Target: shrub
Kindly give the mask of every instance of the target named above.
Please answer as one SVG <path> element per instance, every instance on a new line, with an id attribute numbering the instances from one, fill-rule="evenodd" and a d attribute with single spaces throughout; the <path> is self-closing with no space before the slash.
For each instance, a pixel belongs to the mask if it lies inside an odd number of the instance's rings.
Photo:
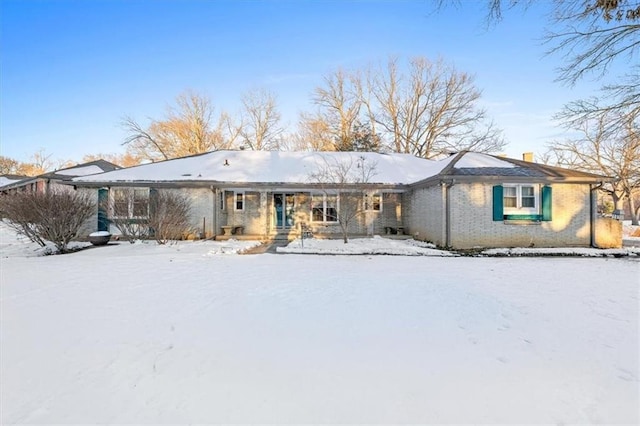
<path id="1" fill-rule="evenodd" d="M 169 241 L 181 239 L 192 230 L 189 218 L 191 203 L 188 198 L 176 192 L 162 191 L 151 189 L 149 194 L 148 205 L 139 205 L 139 216 L 131 217 L 132 206 L 135 202 L 133 190 L 126 191 L 120 190 L 121 199 L 115 200 L 111 198 L 108 202 L 106 210 L 110 212 L 110 222 L 120 231 L 124 238 L 131 242 L 142 239 L 153 238 L 160 244 L 165 244 Z"/>
<path id="2" fill-rule="evenodd" d="M 191 209 L 191 203 L 189 199 L 181 194 L 173 192 L 157 191 L 150 197 L 149 216 L 149 224 L 150 232 L 159 244 L 165 244 L 171 240 L 179 240 L 192 231 L 192 226 L 189 221 L 189 217 Z"/>
<path id="3" fill-rule="evenodd" d="M 24 235 L 34 242 L 44 247 L 46 241 L 52 241 L 59 253 L 67 253 L 69 242 L 76 238 L 81 227 L 96 211 L 95 203 L 88 194 L 64 189 L 50 189 L 47 193 L 33 192 L 25 192 L 3 196 L 0 205 L 2 216 L 9 220 L 8 224 L 19 233 Z"/>

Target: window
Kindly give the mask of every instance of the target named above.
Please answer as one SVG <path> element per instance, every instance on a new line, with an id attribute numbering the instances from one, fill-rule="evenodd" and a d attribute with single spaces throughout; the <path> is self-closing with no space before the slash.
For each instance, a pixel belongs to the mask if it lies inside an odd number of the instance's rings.
<path id="1" fill-rule="evenodd" d="M 226 192 L 221 190 L 219 193 L 219 200 L 220 210 L 225 210 L 225 198 Z"/>
<path id="2" fill-rule="evenodd" d="M 514 220 L 537 221 L 552 221 L 552 187 L 529 184 L 506 184 L 493 186 L 493 221 Z"/>
<path id="3" fill-rule="evenodd" d="M 240 211 L 244 210 L 244 192 L 234 192 L 234 206 L 235 210 Z"/>
<path id="4" fill-rule="evenodd" d="M 111 190 L 112 198 L 112 217 L 117 218 L 147 218 L 149 215 L 149 188 L 114 188 Z"/>
<path id="5" fill-rule="evenodd" d="M 538 195 L 538 187 L 533 185 L 504 185 L 503 194 L 503 205 L 505 214 L 539 214 L 537 201 Z"/>
<path id="6" fill-rule="evenodd" d="M 311 222 L 337 222 L 338 219 L 337 214 L 337 195 L 317 194 L 312 194 L 311 210 Z"/>
<path id="7" fill-rule="evenodd" d="M 382 197 L 380 193 L 374 193 L 372 194 L 366 194 L 364 202 L 366 212 L 367 211 L 381 211 L 382 205 Z"/>

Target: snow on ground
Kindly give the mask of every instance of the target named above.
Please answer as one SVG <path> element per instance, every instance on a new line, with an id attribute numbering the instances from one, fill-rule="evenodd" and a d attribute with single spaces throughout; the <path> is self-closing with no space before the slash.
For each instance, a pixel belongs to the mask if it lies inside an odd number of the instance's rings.
<path id="1" fill-rule="evenodd" d="M 288 244 L 286 247 L 277 247 L 278 253 L 317 254 L 356 254 L 360 255 L 367 254 L 405 255 L 410 256 L 454 256 L 455 254 L 451 252 L 442 250 L 437 250 L 435 245 L 414 240 L 398 240 L 383 238 L 379 236 L 375 236 L 372 238 L 352 238 L 345 244 L 342 239 L 327 240 L 313 239 L 297 239 Z"/>
<path id="2" fill-rule="evenodd" d="M 321 256 L 288 254 L 224 255 L 247 242 L 189 242 L 159 247 L 155 243 L 111 244 L 60 256 L 31 257 L 30 244 L 11 242 L 6 228 L 0 228 L 0 329 L 1 423 L 404 423 L 639 423 L 639 258 L 525 258 L 378 256 Z"/>

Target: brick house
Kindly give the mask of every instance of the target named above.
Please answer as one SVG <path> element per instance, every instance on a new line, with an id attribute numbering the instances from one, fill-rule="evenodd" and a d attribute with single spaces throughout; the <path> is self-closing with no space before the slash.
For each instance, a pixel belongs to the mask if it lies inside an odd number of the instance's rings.
<path id="1" fill-rule="evenodd" d="M 473 152 L 462 152 L 440 160 L 420 159 L 407 154 L 384 154 L 365 152 L 317 152 L 217 151 L 203 154 L 75 178 L 70 182 L 80 190 L 91 191 L 99 201 L 110 200 L 128 206 L 127 213 L 132 220 L 139 220 L 148 215 L 149 198 L 160 191 L 177 191 L 189 197 L 192 203 L 192 223 L 197 237 L 223 239 L 288 239 L 297 237 L 303 229 L 312 231 L 315 237 L 332 238 L 341 236 L 340 222 L 349 208 L 354 214 L 348 225 L 349 236 L 384 235 L 405 235 L 453 248 L 533 246 L 538 247 L 576 246 L 616 246 L 621 239 L 616 227 L 606 223 L 596 215 L 596 190 L 607 177 Z M 101 206 L 92 222 L 94 230 L 109 230 L 110 211 Z"/>
<path id="2" fill-rule="evenodd" d="M 5 175 L 5 179 L 0 179 L 0 194 L 9 194 L 19 192 L 31 191 L 44 193 L 53 188 L 68 190 L 69 186 L 62 183 L 68 182 L 75 177 L 116 170 L 121 167 L 101 159 L 49 172 L 36 176 L 29 177 L 25 176 Z"/>

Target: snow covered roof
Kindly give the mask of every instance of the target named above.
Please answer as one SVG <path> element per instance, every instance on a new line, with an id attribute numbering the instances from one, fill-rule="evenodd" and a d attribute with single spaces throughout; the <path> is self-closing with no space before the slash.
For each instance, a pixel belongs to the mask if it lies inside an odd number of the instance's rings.
<path id="1" fill-rule="evenodd" d="M 105 170 L 97 165 L 93 164 L 94 165 L 82 166 L 78 166 L 66 169 L 56 171 L 55 174 L 59 175 L 70 176 L 83 176 L 100 173 L 104 172 Z"/>
<path id="2" fill-rule="evenodd" d="M 512 176 L 545 178 L 559 178 L 578 177 L 584 179 L 603 179 L 600 176 L 473 152 L 464 152 L 439 160 L 427 160 L 407 154 L 385 154 L 369 152 L 308 152 L 224 150 L 132 167 L 73 179 L 74 183 L 91 185 L 116 183 L 131 184 L 136 183 L 213 182 L 239 184 L 306 184 L 318 182 L 310 176 L 324 168 L 339 164 L 350 164 L 355 165 L 359 162 L 374 168 L 374 173 L 367 183 L 393 185 L 408 185 L 441 177 L 464 176 Z"/>
<path id="3" fill-rule="evenodd" d="M 325 167 L 337 164 L 355 164 L 359 161 L 374 169 L 374 175 L 369 179 L 369 183 L 386 184 L 408 184 L 438 174 L 449 162 L 452 158 L 436 161 L 422 159 L 406 154 L 383 154 L 368 152 L 294 152 L 272 151 L 231 151 L 225 150 L 133 167 L 95 175 L 75 178 L 73 182 L 174 182 L 185 181 L 247 183 L 278 183 L 297 184 L 312 183 L 310 176 Z"/>
<path id="4" fill-rule="evenodd" d="M 67 180 L 73 177 L 102 173 L 120 169 L 120 167 L 105 160 L 101 159 L 69 167 L 40 175 L 39 177 Z"/>
<path id="5" fill-rule="evenodd" d="M 0 178 L 0 188 L 20 181 L 26 179 L 30 178 L 29 177 L 20 175 L 1 175 Z"/>
<path id="6" fill-rule="evenodd" d="M 4 181 L 0 180 L 0 190 L 8 190 L 24 186 L 40 180 L 54 180 L 67 181 L 74 177 L 80 176 L 84 176 L 116 170 L 120 168 L 120 167 L 105 160 L 101 159 L 89 162 L 42 174 L 37 176 L 27 177 L 22 177 L 22 179 L 16 179 L 10 182 L 3 183 Z"/>
<path id="7" fill-rule="evenodd" d="M 596 182 L 611 180 L 609 177 L 567 169 L 531 162 L 507 158 L 503 158 L 486 154 L 470 152 L 464 152 L 457 155 L 455 159 L 451 162 L 448 168 L 442 171 L 441 175 L 460 177 L 467 176 L 492 178 L 497 177 L 533 179 Z"/>

